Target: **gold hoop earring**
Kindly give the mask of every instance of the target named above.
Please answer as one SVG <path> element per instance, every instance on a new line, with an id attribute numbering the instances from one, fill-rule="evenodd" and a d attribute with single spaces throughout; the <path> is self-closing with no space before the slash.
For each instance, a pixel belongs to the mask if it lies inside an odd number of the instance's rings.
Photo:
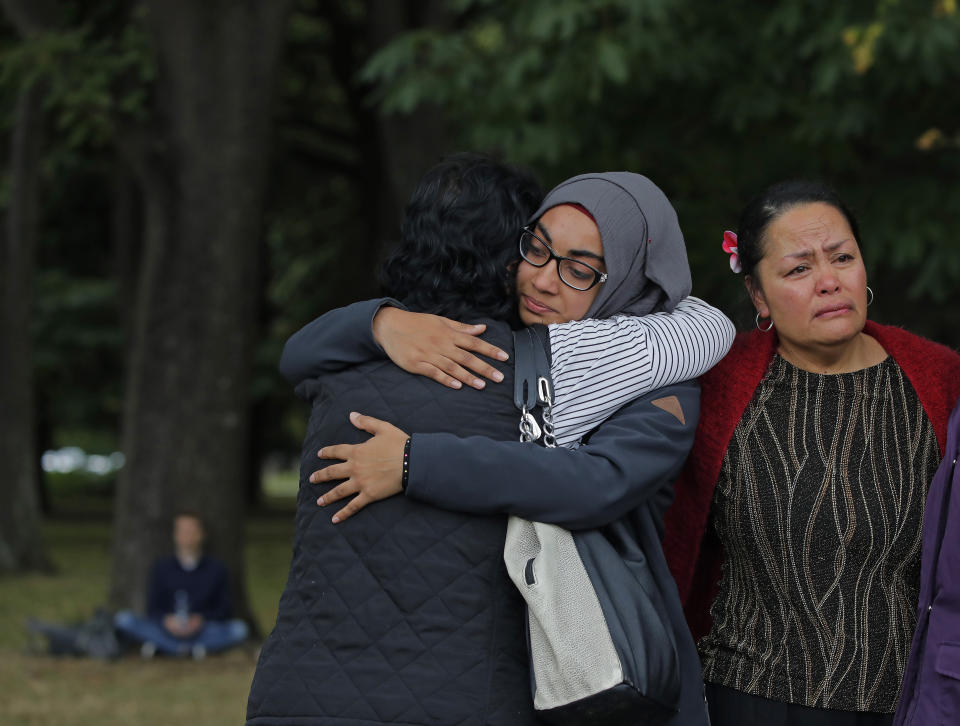
<path id="1" fill-rule="evenodd" d="M 873 303 L 874 299 L 874 294 L 872 290 L 868 285 L 866 288 L 867 293 L 869 294 L 869 298 L 866 304 L 867 304 L 868 307 Z"/>
<path id="2" fill-rule="evenodd" d="M 773 327 L 773 323 L 772 319 L 769 320 L 769 324 L 765 328 L 760 326 L 760 315 L 758 311 L 755 318 L 755 324 L 758 330 L 762 332 L 769 332 Z"/>

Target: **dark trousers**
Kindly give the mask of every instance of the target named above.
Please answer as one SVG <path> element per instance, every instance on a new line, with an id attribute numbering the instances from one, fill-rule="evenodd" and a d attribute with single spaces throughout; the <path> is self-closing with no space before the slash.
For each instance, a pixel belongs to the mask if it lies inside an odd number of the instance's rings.
<path id="1" fill-rule="evenodd" d="M 773 700 L 749 694 L 727 687 L 706 683 L 706 690 L 711 726 L 892 726 L 893 714 L 847 711 L 810 707 Z"/>

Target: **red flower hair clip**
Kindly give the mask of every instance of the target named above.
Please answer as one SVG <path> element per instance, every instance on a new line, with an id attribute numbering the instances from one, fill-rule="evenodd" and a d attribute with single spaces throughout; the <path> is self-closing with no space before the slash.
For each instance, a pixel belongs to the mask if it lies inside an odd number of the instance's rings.
<path id="1" fill-rule="evenodd" d="M 733 272 L 739 274 L 742 270 L 738 253 L 738 239 L 736 233 L 727 229 L 723 235 L 723 241 L 722 248 L 724 252 L 730 254 L 730 267 Z"/>

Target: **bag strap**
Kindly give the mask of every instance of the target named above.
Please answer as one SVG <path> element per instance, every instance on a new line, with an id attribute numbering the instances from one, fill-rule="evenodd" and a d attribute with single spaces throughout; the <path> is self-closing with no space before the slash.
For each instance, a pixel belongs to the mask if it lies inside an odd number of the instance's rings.
<path id="1" fill-rule="evenodd" d="M 514 331 L 515 382 L 514 401 L 516 406 L 521 412 L 521 441 L 536 441 L 541 437 L 532 412 L 539 405 L 542 409 L 543 423 L 543 442 L 546 447 L 551 448 L 556 446 L 552 418 L 553 386 L 549 363 L 542 337 L 535 327 Z"/>

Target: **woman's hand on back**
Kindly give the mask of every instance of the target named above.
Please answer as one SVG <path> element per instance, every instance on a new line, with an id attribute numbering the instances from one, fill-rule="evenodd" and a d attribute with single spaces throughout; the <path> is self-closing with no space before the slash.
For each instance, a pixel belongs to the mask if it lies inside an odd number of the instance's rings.
<path id="1" fill-rule="evenodd" d="M 505 352 L 478 337 L 487 328 L 483 324 L 469 325 L 435 315 L 411 312 L 385 305 L 375 316 L 373 322 L 374 338 L 391 360 L 405 371 L 430 378 L 446 386 L 457 389 L 466 384 L 481 390 L 486 384 L 478 375 L 495 382 L 503 381 L 502 373 L 475 354 L 503 361 L 509 358 Z"/>
<path id="2" fill-rule="evenodd" d="M 318 498 L 317 503 L 321 508 L 353 495 L 351 500 L 332 517 L 332 522 L 336 524 L 357 513 L 368 504 L 401 493 L 404 448 L 408 435 L 388 422 L 354 412 L 350 414 L 350 422 L 357 428 L 372 434 L 371 438 L 361 444 L 353 445 L 343 444 L 326 446 L 318 452 L 318 458 L 339 460 L 343 463 L 332 464 L 311 474 L 309 481 L 314 484 L 324 483 L 341 479 L 345 480 Z"/>

